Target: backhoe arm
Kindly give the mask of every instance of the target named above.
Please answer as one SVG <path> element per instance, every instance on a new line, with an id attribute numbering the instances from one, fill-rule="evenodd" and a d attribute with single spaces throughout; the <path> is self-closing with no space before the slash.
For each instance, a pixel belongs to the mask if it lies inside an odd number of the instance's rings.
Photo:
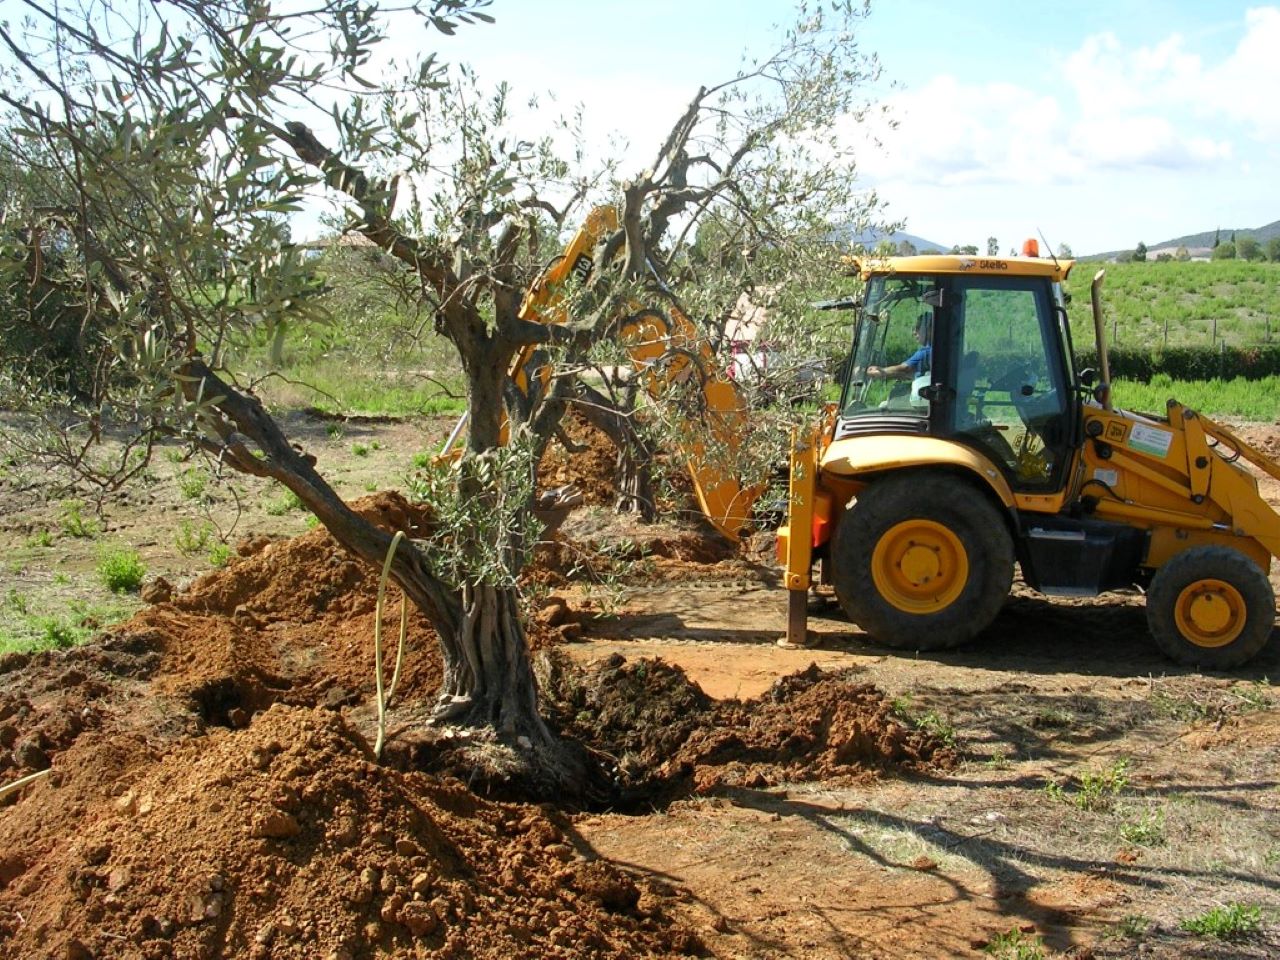
<path id="1" fill-rule="evenodd" d="M 697 383 L 701 402 L 680 442 L 701 508 L 713 527 L 735 542 L 750 522 L 752 508 L 765 484 L 744 486 L 732 470 L 732 460 L 750 426 L 748 405 L 740 388 L 724 374 L 709 341 L 673 302 L 658 311 L 633 302 L 618 326 L 618 334 L 648 394 L 659 399 L 675 384 Z M 526 293 L 519 315 L 522 320 L 547 324 L 565 324 L 568 319 L 563 289 L 572 276 L 585 282 L 597 267 L 593 257 L 597 246 L 618 229 L 617 211 L 609 205 L 593 209 L 556 261 L 537 278 Z M 526 396 L 535 378 L 545 387 L 553 373 L 549 365 L 537 361 L 538 344 L 525 346 L 512 364 L 511 377 L 517 388 Z M 440 457 L 448 457 L 465 421 L 465 414 Z"/>

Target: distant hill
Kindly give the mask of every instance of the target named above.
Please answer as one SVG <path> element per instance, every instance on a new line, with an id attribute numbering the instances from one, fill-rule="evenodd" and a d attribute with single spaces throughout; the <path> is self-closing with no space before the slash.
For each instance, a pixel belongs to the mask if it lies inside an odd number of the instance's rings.
<path id="1" fill-rule="evenodd" d="M 898 231 L 887 233 L 882 231 L 870 230 L 855 234 L 849 228 L 837 231 L 836 240 L 853 245 L 858 244 L 867 249 L 873 249 L 880 243 L 886 239 L 897 245 L 905 241 L 911 243 L 919 253 L 935 251 L 949 252 L 952 245 L 935 242 L 909 233 Z"/>
<path id="2" fill-rule="evenodd" d="M 1171 252 L 1184 245 L 1192 255 L 1197 255 L 1197 250 L 1204 256 L 1213 246 L 1215 237 L 1220 237 L 1223 242 L 1230 240 L 1234 233 L 1237 240 L 1246 237 L 1252 237 L 1262 245 L 1274 237 L 1280 236 L 1280 219 L 1264 226 L 1253 228 L 1232 228 L 1224 227 L 1153 243 L 1145 240 L 1150 257 L 1166 249 Z M 1132 250 L 1132 247 L 1125 249 L 1093 254 L 1080 258 L 1086 260 L 1104 260 Z"/>

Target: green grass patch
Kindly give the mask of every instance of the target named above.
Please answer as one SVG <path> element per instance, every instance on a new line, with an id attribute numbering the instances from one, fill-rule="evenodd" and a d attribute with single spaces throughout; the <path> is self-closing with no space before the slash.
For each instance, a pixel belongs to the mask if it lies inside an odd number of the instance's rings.
<path id="1" fill-rule="evenodd" d="M 1118 264 L 1078 263 L 1065 287 L 1072 295 L 1069 312 L 1074 342 L 1080 347 L 1094 342 L 1093 325 L 1090 309 L 1089 286 L 1098 267 L 1106 268 L 1103 296 L 1107 338 L 1123 347 L 1151 347 L 1214 346 L 1215 339 L 1236 346 L 1253 345 L 1280 340 L 1280 264 L 1233 261 L 1207 262 L 1157 262 Z"/>
<path id="2" fill-rule="evenodd" d="M 264 508 L 267 514 L 273 516 L 282 516 L 292 511 L 304 509 L 304 505 L 298 495 L 286 487 L 280 495 L 267 502 Z"/>
<path id="3" fill-rule="evenodd" d="M 70 648 L 86 641 L 98 631 L 124 618 L 136 607 L 136 601 L 113 599 L 99 603 L 89 604 L 82 600 L 70 600 L 58 614 L 28 612 L 28 603 L 23 602 L 21 612 L 7 605 L 5 612 L 11 613 L 0 625 L 0 654 L 12 652 L 35 652 Z"/>
<path id="4" fill-rule="evenodd" d="M 466 408 L 460 373 L 441 378 L 446 386 L 403 371 L 381 372 L 377 375 L 354 376 L 350 358 L 326 358 L 294 364 L 287 371 L 288 383 L 271 379 L 264 382 L 261 390 L 271 401 L 287 406 L 312 406 L 324 413 L 335 415 L 358 414 L 396 417 L 445 413 L 460 413 Z"/>
<path id="5" fill-rule="evenodd" d="M 1234 417 L 1258 421 L 1272 421 L 1280 407 L 1280 376 L 1251 381 L 1243 379 L 1196 381 L 1176 381 L 1164 375 L 1156 375 L 1149 384 L 1126 380 L 1117 381 L 1113 388 L 1113 401 L 1116 406 L 1128 410 L 1164 416 L 1168 399 L 1173 399 L 1210 417 Z"/>
<path id="6" fill-rule="evenodd" d="M 216 568 L 224 568 L 234 554 L 232 548 L 227 544 L 219 542 L 210 547 L 207 555 L 210 565 Z"/>
<path id="7" fill-rule="evenodd" d="M 1165 816 L 1162 808 L 1148 811 L 1135 819 L 1121 824 L 1118 832 L 1124 841 L 1138 846 L 1149 847 L 1162 846 L 1166 843 Z"/>
<path id="8" fill-rule="evenodd" d="M 1183 930 L 1200 935 L 1228 941 L 1244 939 L 1258 932 L 1261 926 L 1261 907 L 1254 905 L 1248 905 L 1237 902 L 1212 908 L 1204 913 L 1181 921 L 1180 925 Z"/>

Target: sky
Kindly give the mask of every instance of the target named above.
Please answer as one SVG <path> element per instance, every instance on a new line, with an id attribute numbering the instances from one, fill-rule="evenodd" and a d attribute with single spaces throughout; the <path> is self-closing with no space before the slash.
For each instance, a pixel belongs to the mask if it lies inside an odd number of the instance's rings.
<path id="1" fill-rule="evenodd" d="M 890 220 L 905 221 L 905 230 L 939 244 L 979 244 L 994 236 L 1004 251 L 1041 232 L 1054 248 L 1067 243 L 1077 255 L 1134 247 L 1204 230 L 1257 227 L 1280 218 L 1280 6 L 1224 0 L 1078 0 L 1071 4 L 905 0 L 878 0 L 856 37 L 863 50 L 880 56 L 884 75 L 866 94 L 889 107 L 897 126 L 870 130 L 851 124 L 845 134 L 858 144 L 857 188 L 878 191 Z M 429 38 L 444 60 L 469 63 L 487 81 L 507 80 L 519 94 L 540 93 L 543 112 L 584 107 L 589 141 L 602 151 L 612 134 L 647 151 L 622 156 L 623 171 L 647 167 L 652 150 L 699 86 L 730 77 L 745 51 L 766 52 L 795 9 L 789 0 L 493 0 L 494 25 L 467 28 L 451 39 Z"/>

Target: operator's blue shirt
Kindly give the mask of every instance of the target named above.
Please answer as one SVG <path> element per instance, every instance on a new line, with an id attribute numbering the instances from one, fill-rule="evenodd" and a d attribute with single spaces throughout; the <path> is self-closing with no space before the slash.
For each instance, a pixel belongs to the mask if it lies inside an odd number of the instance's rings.
<path id="1" fill-rule="evenodd" d="M 922 367 L 927 367 L 930 365 L 931 353 L 931 345 L 927 344 L 922 346 L 903 362 L 914 372 L 918 374 Z"/>

